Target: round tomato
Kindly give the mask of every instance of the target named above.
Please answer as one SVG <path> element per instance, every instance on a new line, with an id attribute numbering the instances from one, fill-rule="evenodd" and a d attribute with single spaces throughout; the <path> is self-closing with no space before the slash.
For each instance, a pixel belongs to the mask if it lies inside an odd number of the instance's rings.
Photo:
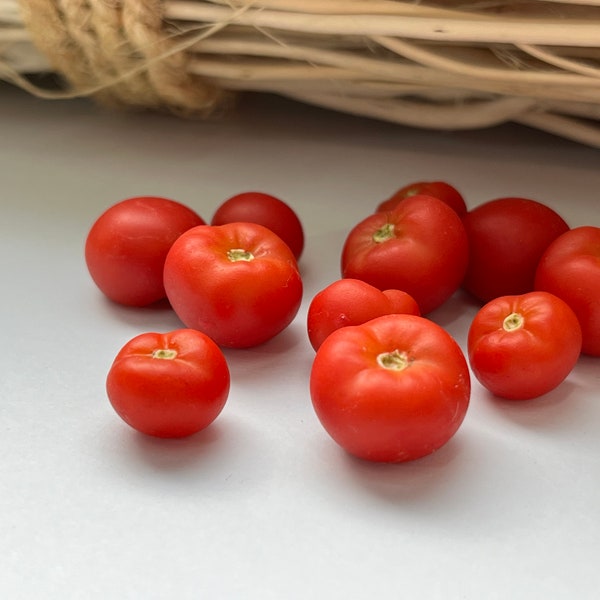
<path id="1" fill-rule="evenodd" d="M 118 303 L 131 306 L 145 306 L 164 298 L 163 271 L 165 257 L 173 242 L 185 231 L 195 226 L 204 224 L 203 219 L 189 208 L 175 201 L 159 197 L 149 197 L 143 196 L 124 200 L 107 209 L 93 224 L 88 234 L 85 245 L 85 259 L 91 277 L 101 291 L 109 298 Z"/>
<path id="2" fill-rule="evenodd" d="M 181 329 L 167 333 L 144 333 L 130 340 L 118 353 L 109 371 L 106 382 L 107 393 L 111 404 L 119 416 L 133 428 L 145 434 L 165 438 L 175 438 L 189 436 L 207 427 L 217 418 L 226 403 L 230 386 L 230 375 L 225 357 L 219 347 L 206 335 L 195 330 Z"/>
<path id="3" fill-rule="evenodd" d="M 390 198 L 379 204 L 377 208 L 377 212 L 384 212 L 392 210 L 397 206 L 399 202 L 411 196 L 418 195 L 423 195 L 432 196 L 441 200 L 447 204 L 461 217 L 467 212 L 465 200 L 458 190 L 446 182 L 440 181 L 427 182 L 421 181 L 404 186 L 393 194 Z"/>
<path id="4" fill-rule="evenodd" d="M 469 264 L 463 285 L 465 289 L 481 301 L 486 302 L 500 296 L 522 294 L 533 290 L 536 267 L 544 251 L 554 239 L 569 229 L 567 223 L 553 210 L 540 202 L 523 198 L 501 198 L 484 203 L 469 211 L 463 220 L 468 237 L 470 250 Z"/>
<path id="5" fill-rule="evenodd" d="M 458 288 L 463 280 L 468 260 L 468 244 L 466 234 L 460 218 L 447 204 L 433 197 L 416 195 L 403 201 L 392 211 L 373 214 L 356 225 L 347 236 L 342 252 L 341 267 L 343 277 L 360 279 L 382 290 L 389 289 L 403 290 L 415 299 L 423 315 L 443 304 Z"/>
<path id="6" fill-rule="evenodd" d="M 473 373 L 483 386 L 497 396 L 513 400 L 523 400 L 538 397 L 556 388 L 572 370 L 580 354 L 582 342 L 582 333 L 576 316 L 566 303 L 554 295 L 544 292 L 531 292 L 523 295 L 499 297 L 484 305 L 475 316 L 468 333 L 468 356 Z"/>
<path id="7" fill-rule="evenodd" d="M 261 192 L 244 192 L 231 197 L 218 207 L 211 221 L 211 225 L 221 225 L 236 222 L 248 222 L 261 224 L 277 234 L 290 248 L 298 260 L 304 248 L 304 233 L 300 219 L 292 208 L 277 197 Z"/>
<path id="8" fill-rule="evenodd" d="M 600 356 L 600 227 L 582 226 L 573 229 L 561 235 L 547 248 L 538 265 L 535 280 L 535 288 L 553 293 L 565 301 L 576 314 L 582 329 L 583 337 L 582 351 L 589 355 Z"/>
<path id="9" fill-rule="evenodd" d="M 400 290 L 387 290 L 381 291 L 367 283 L 356 279 L 341 279 L 331 284 L 316 294 L 309 306 L 307 316 L 307 327 L 309 339 L 313 347 L 316 351 L 322 343 L 333 331 L 346 326 L 361 324 L 376 317 L 391 314 L 407 314 L 420 315 L 419 307 L 414 299 L 408 294 Z"/>
<path id="10" fill-rule="evenodd" d="M 381 462 L 402 462 L 426 456 L 447 443 L 457 431 L 466 414 L 470 396 L 470 380 L 468 366 L 460 347 L 445 330 L 430 320 L 415 315 L 386 315 L 356 326 L 345 327 L 333 332 L 323 343 L 316 353 L 310 377 L 310 392 L 315 411 L 324 428 L 335 441 L 349 453 L 363 459 Z"/>
<path id="11" fill-rule="evenodd" d="M 164 279 L 167 296 L 175 312 L 186 326 L 205 332 L 220 345 L 237 348 L 255 346 L 270 339 L 289 325 L 297 313 L 302 299 L 302 282 L 294 255 L 286 244 L 274 233 L 262 225 L 242 222 L 217 226 L 205 225 L 196 227 L 183 234 L 173 245 L 165 260 Z"/>

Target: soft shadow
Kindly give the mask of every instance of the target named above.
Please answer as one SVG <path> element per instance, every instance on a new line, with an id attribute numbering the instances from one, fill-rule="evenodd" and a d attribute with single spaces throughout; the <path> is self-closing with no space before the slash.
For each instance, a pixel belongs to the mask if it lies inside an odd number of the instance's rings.
<path id="1" fill-rule="evenodd" d="M 137 327 L 144 331 L 165 331 L 172 330 L 184 327 L 182 323 L 173 310 L 170 304 L 166 298 L 150 305 L 142 307 L 134 307 L 122 305 L 111 301 L 107 298 L 103 298 L 103 310 L 110 318 L 123 323 Z"/>

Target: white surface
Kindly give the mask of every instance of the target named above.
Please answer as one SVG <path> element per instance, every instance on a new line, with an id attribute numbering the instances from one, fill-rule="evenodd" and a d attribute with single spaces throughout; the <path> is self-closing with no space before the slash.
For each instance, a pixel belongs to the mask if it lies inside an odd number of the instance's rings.
<path id="1" fill-rule="evenodd" d="M 372 465 L 348 458 L 327 436 L 312 413 L 307 382 L 313 353 L 306 338 L 304 320 L 311 296 L 337 277 L 341 244 L 349 229 L 399 186 L 418 179 L 445 179 L 461 188 L 470 206 L 501 195 L 536 197 L 560 211 L 572 225 L 599 224 L 600 155 L 597 151 L 521 128 L 505 127 L 486 132 L 440 133 L 405 129 L 266 99 L 250 101 L 238 114 L 215 123 L 183 122 L 165 116 L 109 114 L 82 102 L 56 103 L 32 99 L 13 89 L 0 86 L 0 232 L 3 290 L 0 301 L 2 340 L 0 426 L 0 597 L 8 599 L 312 599 L 412 598 L 443 599 L 596 599 L 600 588 L 600 361 L 584 357 L 562 387 L 543 398 L 525 403 L 495 402 L 474 380 L 471 407 L 461 430 L 447 446 L 427 459 L 398 466 Z M 308 242 L 301 262 L 306 294 L 299 316 L 285 333 L 258 349 L 226 352 L 232 375 L 231 395 L 222 415 L 207 431 L 185 441 L 159 441 L 135 434 L 113 414 L 104 392 L 104 380 L 115 353 L 128 339 L 143 331 L 172 329 L 181 325 L 168 309 L 129 310 L 105 302 L 88 277 L 82 251 L 87 229 L 104 208 L 125 197 L 143 194 L 166 195 L 194 207 L 206 220 L 225 197 L 253 188 L 279 195 L 296 209 L 304 223 Z M 463 343 L 475 307 L 458 295 L 432 316 Z"/>

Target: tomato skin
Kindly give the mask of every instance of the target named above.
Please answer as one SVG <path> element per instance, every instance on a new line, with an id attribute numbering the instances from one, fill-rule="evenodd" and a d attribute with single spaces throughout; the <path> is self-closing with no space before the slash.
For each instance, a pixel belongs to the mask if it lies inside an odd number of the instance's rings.
<path id="1" fill-rule="evenodd" d="M 334 331 L 342 327 L 361 324 L 376 317 L 396 313 L 420 315 L 420 310 L 415 300 L 408 294 L 400 290 L 389 290 L 381 291 L 368 283 L 355 279 L 342 279 L 334 282 L 316 294 L 309 306 L 307 317 L 307 331 L 312 347 L 316 351 L 325 339 Z"/>
<path id="2" fill-rule="evenodd" d="M 379 317 L 361 325 L 345 327 L 334 331 L 323 343 L 315 355 L 310 378 L 310 392 L 314 409 L 325 430 L 344 450 L 357 457 L 374 462 L 403 462 L 420 458 L 437 450 L 449 441 L 463 422 L 469 404 L 470 392 L 470 377 L 466 360 L 459 346 L 445 330 L 430 320 L 418 316 L 394 314 Z M 398 370 L 386 368 L 379 363 L 377 357 L 395 355 L 407 360 L 405 368 Z"/>
<path id="3" fill-rule="evenodd" d="M 417 195 L 404 200 L 392 211 L 373 214 L 356 225 L 347 236 L 342 252 L 341 269 L 344 278 L 360 279 L 380 289 L 397 289 L 405 291 L 415 299 L 422 314 L 427 314 L 445 302 L 459 287 L 465 274 L 469 254 L 467 237 L 460 218 L 447 204 L 433 197 Z M 389 230 L 389 235 L 380 234 Z"/>
<path id="4" fill-rule="evenodd" d="M 386 212 L 394 209 L 400 201 L 415 195 L 423 195 L 432 196 L 441 200 L 449 206 L 461 217 L 465 215 L 467 211 L 467 207 L 464 199 L 458 190 L 446 182 L 440 181 L 418 181 L 405 186 L 396 191 L 390 198 L 380 203 L 377 208 L 376 212 Z"/>
<path id="5" fill-rule="evenodd" d="M 534 290 L 534 281 L 537 265 L 543 253 L 552 241 L 570 228 L 558 213 L 542 203 L 525 198 L 507 197 L 489 201 L 476 207 L 467 213 L 463 219 L 469 242 L 470 252 L 470 259 L 463 287 L 478 299 L 485 303 L 499 296 L 523 294 Z"/>
<path id="6" fill-rule="evenodd" d="M 163 299 L 166 295 L 163 283 L 163 270 L 165 258 L 173 242 L 186 230 L 205 223 L 203 219 L 189 208 L 175 201 L 160 197 L 142 196 L 123 200 L 108 208 L 93 224 L 86 239 L 85 248 L 85 259 L 90 274 L 99 289 L 114 302 L 130 306 L 145 306 Z"/>
<path id="7" fill-rule="evenodd" d="M 251 223 L 232 223 L 220 226 L 201 225 L 184 233 L 173 245 L 165 260 L 164 280 L 167 296 L 175 312 L 186 326 L 203 331 L 222 346 L 238 348 L 255 346 L 270 339 L 287 327 L 298 312 L 302 298 L 302 282 L 294 255 L 286 244 L 275 234 L 264 226 Z M 252 257 L 249 261 L 239 256 L 229 257 L 231 252 L 237 255 L 250 252 Z"/>
<path id="8" fill-rule="evenodd" d="M 472 371 L 481 384 L 497 396 L 512 400 L 525 400 L 538 397 L 556 388 L 571 372 L 579 357 L 582 345 L 582 333 L 576 315 L 564 301 L 550 293 L 534 291 L 523 295 L 507 296 L 496 298 L 482 307 L 473 320 L 468 333 L 468 356 Z"/>
<path id="9" fill-rule="evenodd" d="M 289 246 L 298 261 L 304 249 L 304 233 L 302 223 L 294 210 L 287 204 L 278 198 L 266 193 L 251 191 L 238 194 L 228 199 L 218 207 L 211 220 L 211 225 L 221 225 L 236 222 L 248 222 L 261 224 L 277 234 Z"/>
<path id="10" fill-rule="evenodd" d="M 133 428 L 147 435 L 165 438 L 185 437 L 201 431 L 213 422 L 221 412 L 226 402 L 230 387 L 230 375 L 226 360 L 220 348 L 206 335 L 195 330 L 181 329 L 166 333 L 143 333 L 128 341 L 116 356 L 107 376 L 106 388 L 110 403 L 121 418 Z M 166 355 L 174 351 L 177 355 L 171 358 L 160 358 L 161 353 Z"/>
<path id="11" fill-rule="evenodd" d="M 600 356 L 600 227 L 582 226 L 573 229 L 561 235 L 547 248 L 538 265 L 535 278 L 535 288 L 555 294 L 567 303 L 576 314 L 583 332 L 582 353 L 594 356 Z"/>

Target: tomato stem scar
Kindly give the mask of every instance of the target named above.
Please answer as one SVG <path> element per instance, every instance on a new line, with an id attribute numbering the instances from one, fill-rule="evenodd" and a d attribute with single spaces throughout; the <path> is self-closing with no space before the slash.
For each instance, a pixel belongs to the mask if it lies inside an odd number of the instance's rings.
<path id="1" fill-rule="evenodd" d="M 395 351 L 382 353 L 377 356 L 377 363 L 382 367 L 390 370 L 401 371 L 409 366 L 409 359 L 407 353 L 403 351 L 402 352 L 397 349 Z"/>
<path id="2" fill-rule="evenodd" d="M 152 358 L 161 359 L 172 360 L 177 357 L 177 351 L 173 349 L 168 349 L 161 348 L 155 349 L 152 353 Z"/>
<path id="3" fill-rule="evenodd" d="M 386 241 L 395 237 L 394 232 L 394 223 L 386 223 L 374 233 L 372 238 L 375 243 L 381 243 Z"/>
<path id="4" fill-rule="evenodd" d="M 522 315 L 518 313 L 511 313 L 504 319 L 503 324 L 503 329 L 506 331 L 512 331 L 522 328 L 524 323 L 524 319 Z"/>
<path id="5" fill-rule="evenodd" d="M 231 249 L 227 251 L 227 257 L 231 262 L 244 261 L 250 261 L 254 259 L 254 255 L 250 252 L 243 249 Z"/>

